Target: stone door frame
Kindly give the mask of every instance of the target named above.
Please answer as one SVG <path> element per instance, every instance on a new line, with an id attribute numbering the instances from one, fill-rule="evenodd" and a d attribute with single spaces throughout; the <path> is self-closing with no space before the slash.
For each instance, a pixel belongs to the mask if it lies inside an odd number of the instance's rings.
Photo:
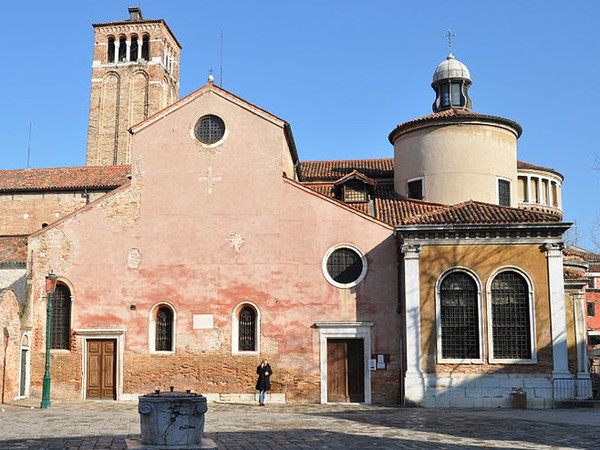
<path id="1" fill-rule="evenodd" d="M 364 404 L 371 404 L 371 373 L 369 369 L 369 360 L 371 356 L 371 328 L 376 322 L 316 322 L 313 327 L 319 330 L 320 364 L 320 402 L 326 405 L 328 396 L 327 393 L 328 386 L 327 373 L 327 339 L 363 339 L 364 387 Z"/>
<path id="2" fill-rule="evenodd" d="M 86 388 L 87 384 L 87 374 L 88 356 L 87 354 L 88 340 L 112 339 L 116 341 L 115 381 L 115 401 L 121 400 L 123 388 L 123 363 L 124 347 L 125 329 L 80 329 L 75 331 L 75 334 L 82 337 L 82 379 L 81 396 L 82 400 L 86 400 L 87 396 Z"/>
<path id="3" fill-rule="evenodd" d="M 21 338 L 19 354 L 19 371 L 18 378 L 19 380 L 17 394 L 14 400 L 18 400 L 28 398 L 30 395 L 31 364 L 31 357 L 30 332 L 24 332 Z M 24 386 L 21 382 L 23 379 L 22 372 L 23 366 L 25 369 L 25 375 Z M 23 352 L 25 352 L 25 361 L 23 361 Z M 24 390 L 24 394 L 21 396 L 21 390 Z"/>

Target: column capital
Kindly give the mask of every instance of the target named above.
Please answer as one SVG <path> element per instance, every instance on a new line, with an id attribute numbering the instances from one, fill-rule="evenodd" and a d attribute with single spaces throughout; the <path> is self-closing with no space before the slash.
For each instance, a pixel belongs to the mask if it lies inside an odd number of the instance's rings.
<path id="1" fill-rule="evenodd" d="M 546 243 L 542 245 L 542 247 L 546 253 L 547 258 L 548 257 L 555 257 L 562 256 L 562 251 L 565 245 L 561 242 L 557 243 Z"/>
<path id="2" fill-rule="evenodd" d="M 421 245 L 419 244 L 405 244 L 400 246 L 400 248 L 405 257 L 405 259 L 417 259 L 420 257 Z"/>

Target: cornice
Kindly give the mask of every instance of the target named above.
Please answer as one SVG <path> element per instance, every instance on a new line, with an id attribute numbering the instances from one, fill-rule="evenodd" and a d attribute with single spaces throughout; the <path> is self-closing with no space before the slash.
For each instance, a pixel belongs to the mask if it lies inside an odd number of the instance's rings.
<path id="1" fill-rule="evenodd" d="M 557 244 L 562 243 L 562 235 L 572 224 L 561 222 L 559 223 L 527 224 L 462 225 L 404 225 L 396 227 L 396 235 L 401 244 L 448 245 L 480 245 L 503 244 Z"/>

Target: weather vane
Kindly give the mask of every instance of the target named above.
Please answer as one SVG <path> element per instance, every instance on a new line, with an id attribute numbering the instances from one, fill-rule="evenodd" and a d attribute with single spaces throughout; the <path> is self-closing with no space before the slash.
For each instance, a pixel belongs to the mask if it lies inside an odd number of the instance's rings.
<path id="1" fill-rule="evenodd" d="M 453 52 L 452 51 L 452 38 L 457 36 L 455 35 L 457 34 L 452 33 L 450 29 L 448 29 L 446 34 L 442 36 L 448 40 L 449 53 Z"/>

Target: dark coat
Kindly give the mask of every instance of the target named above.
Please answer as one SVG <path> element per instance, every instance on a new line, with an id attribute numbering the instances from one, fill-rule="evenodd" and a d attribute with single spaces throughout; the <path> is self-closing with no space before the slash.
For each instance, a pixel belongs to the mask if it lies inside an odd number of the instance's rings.
<path id="1" fill-rule="evenodd" d="M 268 391 L 271 389 L 270 382 L 270 377 L 272 373 L 272 369 L 268 363 L 265 367 L 258 366 L 256 372 L 258 375 L 256 386 L 256 390 L 261 391 Z M 269 375 L 265 375 L 266 372 Z"/>

